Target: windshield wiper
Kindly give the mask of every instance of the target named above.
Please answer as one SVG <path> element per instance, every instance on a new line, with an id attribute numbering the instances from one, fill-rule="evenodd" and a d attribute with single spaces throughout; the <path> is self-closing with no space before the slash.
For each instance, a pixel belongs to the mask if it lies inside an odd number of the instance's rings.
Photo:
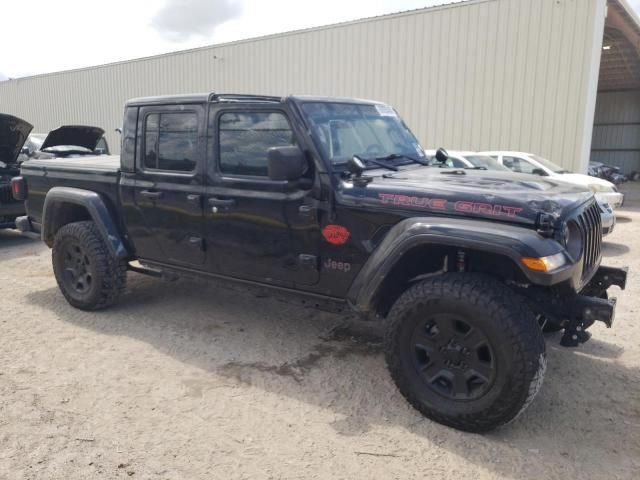
<path id="1" fill-rule="evenodd" d="M 377 157 L 376 160 L 381 160 L 383 161 L 388 160 L 392 160 L 396 159 L 405 158 L 413 162 L 413 163 L 417 163 L 424 166 L 432 166 L 428 161 L 419 159 L 411 156 L 410 155 L 394 153 L 383 157 Z"/>
<path id="2" fill-rule="evenodd" d="M 361 158 L 362 161 L 366 164 L 371 164 L 379 166 L 386 169 L 398 172 L 398 168 L 395 166 L 388 164 L 384 162 L 385 158 Z"/>

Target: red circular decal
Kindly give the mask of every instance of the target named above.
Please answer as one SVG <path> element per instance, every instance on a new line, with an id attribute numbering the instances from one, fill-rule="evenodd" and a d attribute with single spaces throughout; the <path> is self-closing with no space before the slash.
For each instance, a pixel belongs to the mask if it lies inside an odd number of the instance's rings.
<path id="1" fill-rule="evenodd" d="M 348 240 L 350 236 L 350 232 L 344 226 L 338 225 L 327 225 L 322 231 L 323 236 L 330 244 L 335 245 L 341 245 L 345 244 Z"/>

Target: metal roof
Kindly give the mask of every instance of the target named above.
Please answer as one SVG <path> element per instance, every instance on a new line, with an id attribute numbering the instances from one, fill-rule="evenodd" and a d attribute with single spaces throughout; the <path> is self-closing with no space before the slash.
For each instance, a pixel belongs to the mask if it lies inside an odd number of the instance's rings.
<path id="1" fill-rule="evenodd" d="M 605 28 L 598 89 L 602 91 L 640 89 L 640 20 L 637 15 L 624 0 L 608 0 L 608 11 Z"/>

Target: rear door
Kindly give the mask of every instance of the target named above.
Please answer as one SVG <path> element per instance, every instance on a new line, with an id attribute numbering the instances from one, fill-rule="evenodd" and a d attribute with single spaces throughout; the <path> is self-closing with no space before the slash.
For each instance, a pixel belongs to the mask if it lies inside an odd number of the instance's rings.
<path id="1" fill-rule="evenodd" d="M 273 181 L 268 178 L 267 165 L 267 153 L 270 147 L 299 145 L 286 111 L 278 105 L 245 105 L 210 109 L 208 124 L 209 146 L 205 208 L 206 238 L 210 253 L 209 268 L 224 275 L 284 286 L 316 284 L 319 276 L 318 251 L 319 230 L 317 217 L 309 208 L 313 169 L 309 168 L 307 177 L 295 182 Z"/>
<path id="2" fill-rule="evenodd" d="M 163 106 L 143 107 L 140 111 L 138 132 L 141 138 L 134 188 L 134 201 L 143 224 L 143 229 L 133 230 L 139 257 L 161 263 L 198 267 L 203 266 L 205 262 L 203 211 L 203 173 L 205 153 L 205 132 L 204 109 L 201 105 Z"/>

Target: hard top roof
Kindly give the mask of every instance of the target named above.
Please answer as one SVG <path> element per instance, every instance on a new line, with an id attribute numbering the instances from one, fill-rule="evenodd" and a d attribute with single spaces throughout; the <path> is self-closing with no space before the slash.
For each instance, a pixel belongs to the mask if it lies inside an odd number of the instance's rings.
<path id="1" fill-rule="evenodd" d="M 381 104 L 382 102 L 354 98 L 342 97 L 315 96 L 305 95 L 295 95 L 284 97 L 262 95 L 240 94 L 230 94 L 210 92 L 211 93 L 199 93 L 172 95 L 154 96 L 135 98 L 127 101 L 126 106 L 165 105 L 198 104 L 210 102 L 218 102 L 233 103 L 237 102 L 274 103 L 282 103 L 288 98 L 301 102 L 331 102 L 346 103 L 369 104 Z"/>

